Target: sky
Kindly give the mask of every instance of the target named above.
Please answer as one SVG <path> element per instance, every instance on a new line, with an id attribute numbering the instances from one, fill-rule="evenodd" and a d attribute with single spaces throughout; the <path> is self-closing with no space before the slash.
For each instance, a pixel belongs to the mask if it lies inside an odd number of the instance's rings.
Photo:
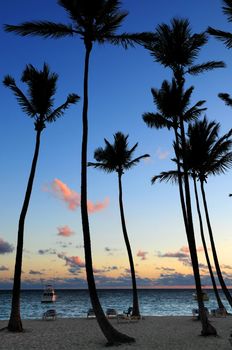
<path id="1" fill-rule="evenodd" d="M 30 63 L 40 70 L 44 62 L 49 64 L 51 71 L 58 73 L 59 77 L 55 101 L 56 107 L 66 99 L 68 93 L 77 93 L 82 98 L 78 104 L 69 108 L 63 117 L 47 127 L 42 134 L 40 152 L 31 200 L 25 224 L 22 288 L 41 288 L 43 283 L 52 281 L 57 288 L 86 288 L 82 229 L 80 207 L 80 160 L 82 129 L 81 116 L 82 112 L 84 48 L 82 41 L 75 37 L 56 40 L 36 37 L 20 37 L 15 34 L 3 32 L 3 24 L 18 24 L 24 21 L 37 20 L 47 20 L 64 23 L 70 22 L 63 9 L 53 0 L 9 0 L 0 3 L 1 80 L 8 74 L 12 75 L 21 89 L 25 92 L 25 85 L 19 81 L 26 64 Z M 151 94 L 151 87 L 159 88 L 163 80 L 171 78 L 171 72 L 155 62 L 143 47 L 125 49 L 107 44 L 101 45 L 95 44 L 91 54 L 89 78 L 89 130 L 88 161 L 94 161 L 93 154 L 96 148 L 104 145 L 104 137 L 113 142 L 113 134 L 119 131 L 129 135 L 128 140 L 131 147 L 138 141 L 135 157 L 147 153 L 151 156 L 123 175 L 123 197 L 126 222 L 134 258 L 138 288 L 193 287 L 192 271 L 176 185 L 166 184 L 151 185 L 151 178 L 162 171 L 172 169 L 172 147 L 173 135 L 171 131 L 148 129 L 142 119 L 143 113 L 156 111 Z M 28 179 L 35 143 L 34 122 L 23 113 L 11 91 L 0 84 L 1 107 L 0 148 L 1 169 L 0 174 L 0 289 L 8 289 L 12 287 L 18 221 Z M 92 168 L 88 170 L 88 201 L 93 260 L 97 288 L 131 288 L 128 258 L 121 227 L 118 203 L 117 175 L 104 173 Z M 189 18 L 193 34 L 204 31 L 209 25 L 232 32 L 232 27 L 222 13 L 221 0 L 156 0 L 124 0 L 121 5 L 129 14 L 118 32 L 154 31 L 158 24 L 167 23 L 174 17 Z M 206 73 L 196 77 L 188 77 L 186 84 L 195 87 L 192 97 L 192 105 L 203 98 L 206 102 L 208 119 L 220 122 L 222 135 L 231 128 L 232 112 L 216 95 L 220 92 L 232 93 L 232 50 L 226 49 L 222 43 L 210 37 L 208 42 L 202 50 L 196 63 L 212 60 L 223 60 L 227 67 Z M 206 189 L 212 225 L 220 263 L 227 283 L 232 284 L 231 248 L 232 244 L 232 202 L 228 195 L 231 191 L 232 175 L 230 171 L 224 175 L 209 178 Z M 194 202 L 193 207 L 197 246 L 203 285 L 210 285 L 200 238 Z M 211 256 L 210 244 L 207 236 L 209 251 Z"/>

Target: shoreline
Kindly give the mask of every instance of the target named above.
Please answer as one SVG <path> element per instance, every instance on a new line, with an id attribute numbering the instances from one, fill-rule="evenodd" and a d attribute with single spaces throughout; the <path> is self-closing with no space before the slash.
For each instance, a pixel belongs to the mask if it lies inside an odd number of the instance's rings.
<path id="1" fill-rule="evenodd" d="M 216 350 L 214 349 L 227 350 L 232 348 L 228 339 L 232 329 L 232 319 L 230 316 L 224 317 L 210 317 L 209 319 L 213 326 L 217 329 L 218 337 L 204 337 L 200 336 L 201 326 L 200 322 L 195 320 L 189 316 L 146 316 L 144 319 L 137 322 L 124 323 L 117 323 L 116 319 L 109 320 L 113 326 L 120 331 L 135 338 L 137 342 L 130 344 L 123 344 L 117 349 L 124 350 L 135 350 L 139 349 L 150 350 L 150 349 L 163 350 L 167 349 L 174 350 Z M 76 349 L 85 350 L 96 350 L 105 348 L 106 340 L 101 331 L 97 323 L 96 319 L 76 318 L 71 319 L 61 318 L 54 320 L 22 320 L 25 332 L 21 333 L 11 333 L 6 330 L 0 331 L 0 349 L 5 350 L 44 349 L 42 350 L 55 349 L 72 350 Z M 0 329 L 7 326 L 7 321 L 0 321 Z"/>

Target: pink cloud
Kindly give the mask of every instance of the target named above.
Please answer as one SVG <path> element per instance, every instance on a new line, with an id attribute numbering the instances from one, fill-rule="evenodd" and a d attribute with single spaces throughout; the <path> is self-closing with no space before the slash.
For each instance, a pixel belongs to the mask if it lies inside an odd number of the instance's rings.
<path id="1" fill-rule="evenodd" d="M 188 246 L 184 246 L 180 248 L 180 250 L 181 252 L 189 254 L 190 250 L 189 252 L 189 247 Z M 201 246 L 199 247 L 197 247 L 197 252 L 203 252 L 204 250 L 205 249 Z"/>
<path id="2" fill-rule="evenodd" d="M 90 201 L 87 201 L 87 205 L 88 211 L 89 213 L 93 213 L 104 209 L 105 208 L 109 205 L 109 198 L 107 198 L 103 201 L 105 202 L 99 202 L 95 204 Z"/>
<path id="3" fill-rule="evenodd" d="M 66 225 L 66 226 L 56 228 L 58 229 L 58 231 L 57 235 L 65 237 L 69 237 L 75 233 Z"/>
<path id="4" fill-rule="evenodd" d="M 142 261 L 143 260 L 147 260 L 147 256 L 145 256 L 149 253 L 144 251 L 139 250 L 137 254 L 137 257 L 140 257 Z"/>
<path id="5" fill-rule="evenodd" d="M 46 187 L 45 186 L 44 191 L 52 193 L 54 196 L 60 199 L 65 202 L 70 210 L 75 210 L 80 207 L 81 199 L 81 198 L 80 194 L 75 191 L 70 189 L 67 185 L 60 180 L 58 179 L 54 179 L 50 186 L 51 187 Z M 109 203 L 109 199 L 107 197 L 103 202 L 99 202 L 94 204 L 92 201 L 88 200 L 87 203 L 88 212 L 91 213 L 97 212 L 107 207 Z"/>

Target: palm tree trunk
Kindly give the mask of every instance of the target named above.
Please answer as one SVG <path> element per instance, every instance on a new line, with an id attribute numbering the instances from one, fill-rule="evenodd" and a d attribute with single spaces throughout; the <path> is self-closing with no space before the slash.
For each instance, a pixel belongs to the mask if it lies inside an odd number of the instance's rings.
<path id="1" fill-rule="evenodd" d="M 222 289 L 231 307 L 232 307 L 232 298 L 230 293 L 224 281 L 221 271 L 218 259 L 215 245 L 214 241 L 213 234 L 210 221 L 208 209 L 205 192 L 204 187 L 204 180 L 200 180 L 201 184 L 201 189 L 203 201 L 208 229 L 211 244 L 212 252 L 213 256 L 216 270 L 219 281 Z"/>
<path id="2" fill-rule="evenodd" d="M 25 220 L 30 200 L 36 168 L 38 157 L 40 145 L 40 140 L 41 130 L 37 130 L 36 138 L 36 142 L 33 160 L 32 162 L 30 174 L 23 204 L 19 220 L 18 229 L 18 233 L 16 255 L 14 277 L 12 296 L 11 313 L 10 318 L 8 324 L 8 330 L 15 332 L 22 332 L 23 328 L 20 313 L 20 303 L 21 281 L 22 262 L 23 250 L 24 232 L 24 228 Z"/>
<path id="3" fill-rule="evenodd" d="M 220 297 L 219 294 L 215 280 L 211 265 L 208 252 L 207 249 L 206 241 L 205 241 L 203 225 L 200 207 L 199 202 L 198 192 L 197 189 L 196 176 L 193 176 L 196 204 L 199 220 L 200 230 L 202 242 L 204 250 L 207 263 L 214 291 L 217 302 L 220 309 L 225 309 Z"/>
<path id="4" fill-rule="evenodd" d="M 86 53 L 85 57 L 84 80 L 84 90 L 83 113 L 82 117 L 83 125 L 82 145 L 81 158 L 81 206 L 82 226 L 83 230 L 84 242 L 85 259 L 87 280 L 90 297 L 93 309 L 95 313 L 98 323 L 101 329 L 109 344 L 118 344 L 128 342 L 132 342 L 136 340 L 126 335 L 121 333 L 114 329 L 106 317 L 101 306 L 97 293 L 94 277 L 93 270 L 91 247 L 90 233 L 87 206 L 87 155 L 88 133 L 88 82 L 89 60 L 92 47 L 92 43 L 86 40 L 85 43 Z"/>
<path id="5" fill-rule="evenodd" d="M 118 173 L 119 194 L 119 203 L 121 220 L 122 228 L 125 242 L 128 254 L 130 266 L 132 282 L 133 296 L 133 307 L 132 316 L 136 316 L 140 317 L 139 307 L 137 290 L 135 272 L 133 258 L 129 240 L 128 236 L 127 231 L 125 220 L 123 204 L 122 193 L 122 183 L 121 179 L 122 175 L 119 171 Z"/>
<path id="6" fill-rule="evenodd" d="M 188 224 L 187 237 L 190 253 L 192 264 L 196 288 L 200 319 L 202 324 L 202 329 L 201 334 L 205 336 L 212 335 L 217 335 L 216 329 L 212 326 L 208 320 L 203 301 L 201 283 L 199 270 L 199 266 L 196 247 L 193 224 L 192 215 L 191 203 L 189 182 L 188 175 L 188 170 L 186 165 L 185 156 L 185 152 L 186 146 L 184 126 L 183 119 L 180 115 L 180 123 L 181 139 L 183 154 L 183 160 L 184 180 L 185 194 L 186 202 L 187 218 Z"/>

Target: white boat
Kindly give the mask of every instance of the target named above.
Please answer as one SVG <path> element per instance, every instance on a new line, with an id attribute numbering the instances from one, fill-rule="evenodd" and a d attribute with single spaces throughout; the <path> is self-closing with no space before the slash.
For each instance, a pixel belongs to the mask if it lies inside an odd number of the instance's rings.
<path id="1" fill-rule="evenodd" d="M 208 294 L 204 291 L 202 291 L 202 295 L 203 301 L 208 301 L 209 299 L 209 298 Z M 194 293 L 193 296 L 194 300 L 197 300 L 197 293 Z"/>
<path id="2" fill-rule="evenodd" d="M 57 296 L 54 289 L 52 285 L 46 285 L 44 288 L 43 294 L 41 300 L 42 303 L 51 303 L 56 301 Z"/>

